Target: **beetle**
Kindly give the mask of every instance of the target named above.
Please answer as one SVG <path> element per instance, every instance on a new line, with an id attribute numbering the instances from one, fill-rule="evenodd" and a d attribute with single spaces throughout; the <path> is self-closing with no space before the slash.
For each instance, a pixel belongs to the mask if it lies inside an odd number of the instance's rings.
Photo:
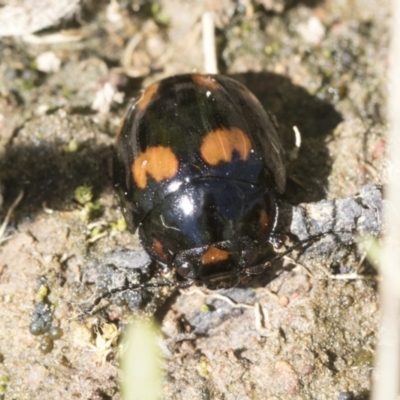
<path id="1" fill-rule="evenodd" d="M 274 118 L 266 112 L 253 94 L 242 84 L 226 76 L 199 74 L 185 74 L 166 78 L 149 86 L 129 106 L 117 134 L 113 167 L 113 181 L 128 228 L 133 233 L 137 230 L 143 247 L 151 259 L 166 269 L 176 271 L 177 278 L 182 282 L 202 284 L 211 289 L 233 286 L 245 275 L 257 272 L 275 256 L 274 246 L 277 238 L 276 227 L 279 210 L 278 198 L 285 190 L 286 177 L 283 150 Z"/>

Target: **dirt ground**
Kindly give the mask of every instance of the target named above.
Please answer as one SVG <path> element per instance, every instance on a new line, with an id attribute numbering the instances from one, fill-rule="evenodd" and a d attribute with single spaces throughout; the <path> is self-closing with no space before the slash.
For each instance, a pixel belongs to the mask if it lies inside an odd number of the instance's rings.
<path id="1" fill-rule="evenodd" d="M 165 363 L 162 399 L 317 399 L 369 399 L 379 316 L 379 302 L 376 277 L 364 273 L 353 279 L 334 279 L 329 272 L 331 265 L 310 264 L 285 270 L 268 284 L 226 290 L 218 294 L 250 307 L 235 307 L 224 298 L 195 287 L 175 293 L 165 290 L 121 295 L 81 322 L 74 319 L 97 295 L 121 279 L 110 264 L 129 271 L 143 260 L 138 238 L 123 229 L 122 218 L 113 192 L 109 170 L 114 136 L 127 103 L 143 86 L 168 75 L 203 70 L 201 16 L 206 8 L 215 10 L 220 72 L 242 81 L 277 118 L 288 155 L 293 147 L 293 125 L 299 128 L 303 141 L 297 160 L 288 160 L 288 180 L 285 200 L 293 204 L 354 195 L 366 183 L 385 183 L 386 81 L 390 15 L 387 1 L 377 0 L 213 0 L 114 0 L 85 2 L 62 22 L 39 33 L 0 39 L 0 222 L 23 189 L 23 199 L 15 210 L 0 243 L 0 399 L 119 399 L 118 334 L 110 340 L 106 327 L 122 328 L 135 315 L 144 318 L 154 314 L 163 331 Z M 110 341 L 98 341 L 99 334 Z M 0 5 L 19 3 L 1 1 Z"/>

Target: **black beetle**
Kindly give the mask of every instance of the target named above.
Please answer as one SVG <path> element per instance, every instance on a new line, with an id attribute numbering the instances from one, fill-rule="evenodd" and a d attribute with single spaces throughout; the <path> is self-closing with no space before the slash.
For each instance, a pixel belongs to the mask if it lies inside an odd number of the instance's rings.
<path id="1" fill-rule="evenodd" d="M 275 256 L 274 243 L 277 236 L 275 230 L 278 213 L 277 194 L 284 192 L 286 180 L 283 151 L 274 118 L 266 112 L 253 94 L 240 83 L 228 77 L 217 75 L 187 74 L 167 78 L 151 85 L 129 107 L 118 132 L 113 167 L 114 186 L 119 196 L 123 214 L 132 233 L 138 229 L 141 242 L 151 259 L 165 268 L 176 270 L 178 279 L 188 282 L 198 282 L 212 289 L 232 286 L 244 275 L 257 271 Z"/>

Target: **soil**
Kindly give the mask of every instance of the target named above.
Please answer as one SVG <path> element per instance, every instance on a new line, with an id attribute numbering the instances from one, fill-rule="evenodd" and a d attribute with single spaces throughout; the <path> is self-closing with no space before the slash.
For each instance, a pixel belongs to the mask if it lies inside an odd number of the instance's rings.
<path id="1" fill-rule="evenodd" d="M 284 200 L 294 204 L 355 195 L 365 183 L 385 183 L 387 67 L 390 17 L 388 0 L 325 1 L 313 0 L 223 0 L 219 1 L 179 0 L 85 1 L 74 15 L 36 35 L 0 39 L 0 221 L 23 189 L 23 196 L 0 241 L 0 397 L 6 399 L 120 399 L 119 334 L 134 317 L 147 321 L 154 315 L 161 329 L 165 354 L 162 399 L 369 399 L 379 316 L 378 284 L 361 259 L 351 267 L 361 272 L 351 277 L 332 276 L 331 265 L 314 262 L 282 269 L 272 281 L 211 293 L 198 286 L 183 290 L 162 289 L 120 294 L 102 301 L 93 312 L 82 319 L 75 318 L 101 293 L 122 283 L 127 275 L 134 281 L 158 272 L 139 268 L 145 258 L 137 236 L 126 232 L 109 173 L 114 137 L 129 100 L 145 86 L 169 75 L 203 70 L 201 17 L 206 8 L 215 10 L 220 72 L 243 82 L 277 118 L 287 155 L 288 182 Z M 296 160 L 291 158 L 294 143 L 293 126 L 298 126 L 303 142 Z M 61 327 L 62 336 L 50 341 L 49 327 Z M 115 336 L 108 335 L 110 325 L 114 327 Z"/>

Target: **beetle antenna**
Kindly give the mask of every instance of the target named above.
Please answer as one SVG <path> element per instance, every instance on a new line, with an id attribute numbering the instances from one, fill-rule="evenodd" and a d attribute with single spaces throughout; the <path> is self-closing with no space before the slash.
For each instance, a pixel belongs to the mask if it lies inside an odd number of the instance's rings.
<path id="1" fill-rule="evenodd" d="M 348 230 L 338 230 L 336 231 L 330 231 L 312 235 L 306 239 L 299 241 L 283 251 L 278 253 L 270 262 L 271 263 L 279 260 L 297 249 L 306 248 L 305 245 L 314 243 L 320 239 L 325 237 L 329 235 L 333 235 L 337 236 L 341 234 L 351 234 L 352 232 Z M 282 242 L 278 237 L 277 242 Z M 285 243 L 280 243 L 283 244 Z"/>
<path id="2" fill-rule="evenodd" d="M 194 282 L 192 279 L 191 281 L 171 282 L 172 281 L 160 282 L 149 282 L 141 284 L 134 284 L 127 282 L 123 285 L 110 289 L 104 292 L 97 297 L 90 306 L 89 306 L 80 314 L 77 317 L 78 320 L 82 320 L 86 316 L 92 313 L 93 309 L 104 299 L 108 299 L 114 294 L 130 290 L 138 290 L 143 289 L 154 288 L 169 287 L 177 289 L 183 289 L 191 286 Z"/>
<path id="3" fill-rule="evenodd" d="M 294 244 L 290 246 L 285 250 L 281 251 L 274 257 L 263 265 L 250 268 L 244 271 L 244 275 L 256 275 L 261 273 L 265 270 L 267 266 L 281 259 L 297 249 L 305 249 L 307 244 L 311 245 L 313 241 L 314 242 L 328 235 L 334 235 L 336 236 L 344 233 L 349 234 L 352 232 L 348 230 L 339 230 L 335 231 L 330 231 L 313 235 L 304 240 L 298 241 Z M 274 239 L 275 243 L 270 243 L 275 247 L 275 251 L 280 251 L 277 250 L 277 246 L 285 245 L 280 235 L 276 235 Z M 285 235 L 292 238 L 293 238 L 293 235 Z"/>

